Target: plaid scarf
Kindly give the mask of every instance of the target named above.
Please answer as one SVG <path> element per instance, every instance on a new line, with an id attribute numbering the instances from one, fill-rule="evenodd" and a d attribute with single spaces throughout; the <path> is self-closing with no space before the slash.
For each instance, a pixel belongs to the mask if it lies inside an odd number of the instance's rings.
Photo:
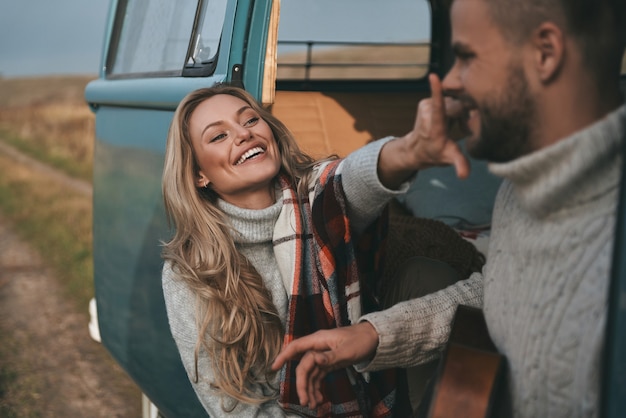
<path id="1" fill-rule="evenodd" d="M 274 248 L 283 277 L 292 277 L 293 281 L 285 339 L 285 345 L 299 337 L 324 329 L 331 329 L 355 323 L 362 314 L 378 308 L 374 293 L 377 278 L 381 273 L 381 261 L 386 226 L 385 217 L 381 217 L 363 235 L 358 244 L 352 240 L 340 172 L 340 161 L 333 161 L 319 168 L 318 176 L 308 197 L 303 197 L 299 200 L 294 189 L 286 178 L 279 179 L 283 195 L 283 208 L 278 219 L 274 235 Z M 396 370 L 372 372 L 365 375 L 358 373 L 351 367 L 333 371 L 325 377 L 322 390 L 325 398 L 324 403 L 315 410 L 300 406 L 296 390 L 295 371 L 298 361 L 289 361 L 281 371 L 280 403 L 283 408 L 309 417 L 392 417 L 392 409 L 396 400 Z"/>

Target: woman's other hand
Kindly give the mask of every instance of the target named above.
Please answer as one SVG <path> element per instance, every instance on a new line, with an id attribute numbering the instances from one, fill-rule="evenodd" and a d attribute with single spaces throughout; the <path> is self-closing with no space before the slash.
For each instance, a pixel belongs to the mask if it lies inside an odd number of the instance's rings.
<path id="1" fill-rule="evenodd" d="M 314 409 L 323 402 L 322 383 L 324 377 L 331 371 L 350 366 L 373 358 L 378 344 L 378 334 L 372 325 L 368 322 L 362 322 L 355 325 L 328 330 L 321 330 L 307 336 L 296 339 L 282 349 L 272 366 L 272 370 L 278 370 L 289 360 L 301 359 L 296 369 L 296 388 L 301 405 Z"/>

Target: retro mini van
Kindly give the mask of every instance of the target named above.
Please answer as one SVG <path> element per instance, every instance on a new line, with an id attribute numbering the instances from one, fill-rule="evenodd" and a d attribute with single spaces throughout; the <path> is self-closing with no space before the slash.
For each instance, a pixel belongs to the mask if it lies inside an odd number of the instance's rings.
<path id="1" fill-rule="evenodd" d="M 190 91 L 224 81 L 244 87 L 288 125 L 304 150 L 317 157 L 334 153 L 342 156 L 371 140 L 390 135 L 402 135 L 411 129 L 418 100 L 428 94 L 427 74 L 432 71 L 443 75 L 450 64 L 448 11 L 436 0 L 179 0 L 111 0 L 99 78 L 88 85 L 84 96 L 96 114 L 96 141 L 94 161 L 93 237 L 95 284 L 99 330 L 103 344 L 152 402 L 148 414 L 170 417 L 199 417 L 206 416 L 190 385 L 169 330 L 161 286 L 161 242 L 170 236 L 161 197 L 161 175 L 167 130 L 178 102 Z M 412 208 L 417 215 L 462 222 L 454 226 L 479 231 L 488 228 L 493 200 L 499 182 L 474 162 L 475 189 L 455 185 L 454 175 L 443 169 L 432 176 L 450 186 L 447 195 L 430 195 L 426 206 Z M 442 213 L 457 208 L 463 213 Z M 477 233 L 477 246 L 485 245 Z M 443 205 L 440 199 L 453 199 Z"/>

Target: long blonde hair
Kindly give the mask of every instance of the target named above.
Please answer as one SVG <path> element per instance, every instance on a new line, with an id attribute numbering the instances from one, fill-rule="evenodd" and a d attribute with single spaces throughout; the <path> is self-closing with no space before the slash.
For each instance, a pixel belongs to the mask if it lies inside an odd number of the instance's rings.
<path id="1" fill-rule="evenodd" d="M 260 404 L 274 397 L 260 395 L 252 390 L 252 385 L 259 383 L 268 384 L 271 380 L 270 365 L 280 350 L 284 331 L 277 311 L 259 273 L 237 250 L 231 234 L 231 228 L 225 215 L 215 203 L 218 196 L 212 190 L 196 187 L 199 170 L 189 132 L 189 118 L 200 103 L 218 94 L 228 94 L 243 100 L 255 110 L 271 127 L 281 155 L 281 173 L 287 176 L 298 190 L 308 183 L 307 177 L 316 161 L 300 150 L 288 128 L 264 108 L 246 91 L 232 86 L 220 85 L 193 91 L 182 100 L 173 117 L 167 140 L 162 185 L 165 206 L 169 221 L 175 228 L 173 239 L 164 244 L 163 259 L 170 264 L 175 275 L 185 282 L 197 296 L 197 323 L 199 332 L 195 352 L 196 380 L 198 356 L 201 349 L 205 349 L 211 359 L 215 374 L 214 386 L 223 393 L 245 403 Z"/>

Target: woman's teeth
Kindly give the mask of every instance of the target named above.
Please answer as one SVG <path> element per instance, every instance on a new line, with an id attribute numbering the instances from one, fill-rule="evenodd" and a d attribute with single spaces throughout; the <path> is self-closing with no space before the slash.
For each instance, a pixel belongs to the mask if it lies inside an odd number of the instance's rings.
<path id="1" fill-rule="evenodd" d="M 245 161 L 249 158 L 257 154 L 263 153 L 265 151 L 260 147 L 256 147 L 251 149 L 244 153 L 241 157 L 236 163 L 235 165 L 239 165 Z"/>

